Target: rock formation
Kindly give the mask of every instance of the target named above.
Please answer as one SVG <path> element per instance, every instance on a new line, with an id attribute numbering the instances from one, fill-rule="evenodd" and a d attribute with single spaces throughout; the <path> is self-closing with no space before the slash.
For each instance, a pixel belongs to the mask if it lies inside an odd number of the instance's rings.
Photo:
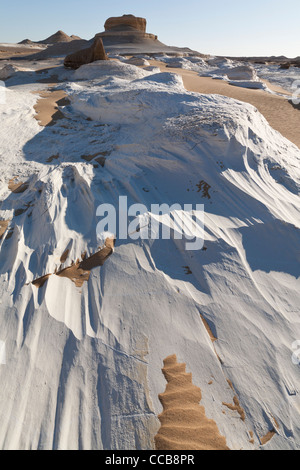
<path id="1" fill-rule="evenodd" d="M 257 80 L 257 74 L 255 69 L 251 66 L 242 65 L 244 66 L 240 66 L 232 68 L 227 71 L 226 70 L 226 74 L 230 80 L 235 80 L 239 81 L 246 80 Z"/>
<path id="2" fill-rule="evenodd" d="M 133 15 L 124 15 L 121 17 L 113 17 L 108 19 L 105 23 L 104 28 L 105 26 L 105 31 L 110 31 L 114 29 L 119 29 L 123 27 L 130 27 L 137 30 L 142 31 L 144 34 L 146 31 L 146 26 L 147 24 L 146 19 L 142 18 L 136 17 Z"/>
<path id="3" fill-rule="evenodd" d="M 20 42 L 17 44 L 24 45 L 34 45 L 34 42 L 29 39 L 25 39 Z"/>
<path id="4" fill-rule="evenodd" d="M 84 65 L 100 60 L 108 60 L 103 44 L 101 37 L 96 37 L 92 46 L 86 49 L 83 49 L 69 55 L 65 58 L 64 63 L 65 67 L 74 69 L 78 69 L 80 66 Z"/>
<path id="5" fill-rule="evenodd" d="M 113 17 L 108 19 L 105 23 L 105 32 L 97 34 L 96 37 L 101 37 L 107 42 L 115 42 L 113 41 L 132 43 L 140 41 L 144 39 L 148 39 L 157 40 L 157 36 L 152 34 L 146 33 L 146 29 L 147 23 L 146 19 L 137 17 L 133 15 L 124 15 L 120 17 Z"/>
<path id="6" fill-rule="evenodd" d="M 0 80 L 3 81 L 7 79 L 12 77 L 18 71 L 17 67 L 16 67 L 12 65 L 8 64 L 1 68 L 0 69 Z"/>
<path id="7" fill-rule="evenodd" d="M 38 42 L 40 44 L 55 44 L 63 42 L 69 42 L 73 40 L 72 37 L 68 36 L 67 34 L 60 30 L 46 39 Z"/>

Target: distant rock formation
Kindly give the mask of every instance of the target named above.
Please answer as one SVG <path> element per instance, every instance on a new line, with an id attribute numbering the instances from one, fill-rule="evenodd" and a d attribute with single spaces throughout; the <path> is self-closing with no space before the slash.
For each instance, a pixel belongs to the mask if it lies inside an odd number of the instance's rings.
<path id="1" fill-rule="evenodd" d="M 24 39 L 24 40 L 18 43 L 18 44 L 23 45 L 32 45 L 35 43 L 29 39 Z"/>
<path id="2" fill-rule="evenodd" d="M 146 19 L 137 17 L 133 15 L 124 15 L 120 17 L 113 17 L 108 19 L 105 23 L 105 32 L 97 34 L 96 37 L 100 37 L 108 44 L 116 42 L 119 43 L 134 43 L 139 42 L 146 39 L 150 39 L 155 41 L 159 38 L 157 36 L 152 34 L 146 33 L 146 29 L 147 23 Z"/>
<path id="3" fill-rule="evenodd" d="M 290 68 L 291 67 L 296 67 L 300 68 L 300 61 L 299 59 L 297 60 L 298 59 L 294 60 L 293 61 L 287 62 L 280 64 L 280 68 L 282 69 L 286 69 L 286 70 Z"/>
<path id="4" fill-rule="evenodd" d="M 63 31 L 59 30 L 54 34 L 47 38 L 47 39 L 39 41 L 33 41 L 29 39 L 25 39 L 17 44 L 24 45 L 34 45 L 36 44 L 51 45 L 63 43 L 69 43 L 76 40 L 77 41 L 82 39 L 78 36 L 74 35 L 69 36 L 65 33 Z"/>
<path id="5" fill-rule="evenodd" d="M 291 63 L 287 62 L 289 63 L 283 63 L 280 65 L 280 69 L 288 70 L 291 66 Z"/>
<path id="6" fill-rule="evenodd" d="M 84 49 L 80 50 L 69 55 L 65 58 L 64 63 L 65 67 L 74 69 L 78 69 L 80 66 L 84 65 L 100 60 L 108 60 L 103 44 L 102 39 L 99 37 L 95 38 L 94 42 L 91 47 Z"/>
<path id="7" fill-rule="evenodd" d="M 38 42 L 40 43 L 38 44 L 55 44 L 65 42 L 69 42 L 74 40 L 74 37 L 69 36 L 65 33 L 62 31 L 60 30 L 46 39 Z"/>
<path id="8" fill-rule="evenodd" d="M 92 40 L 83 40 L 74 35 L 70 36 L 66 35 L 63 31 L 59 31 L 45 40 L 33 44 L 45 45 L 43 48 L 39 47 L 40 50 L 23 57 L 23 59 L 38 60 L 46 60 L 53 57 L 66 57 L 72 54 L 79 53 L 77 57 L 81 57 L 78 66 L 82 65 L 82 50 L 90 48 L 96 38 L 101 38 L 104 46 L 107 53 L 112 55 L 130 55 L 141 54 L 144 56 L 148 54 L 168 54 L 181 56 L 184 54 L 204 56 L 188 48 L 171 47 L 164 44 L 159 41 L 157 36 L 146 32 L 147 23 L 146 19 L 137 17 L 133 15 L 124 15 L 119 17 L 109 18 L 105 23 L 105 31 L 96 35 Z M 66 66 L 73 67 L 71 64 Z M 85 52 L 85 55 L 90 55 Z"/>
<path id="9" fill-rule="evenodd" d="M 133 15 L 124 15 L 121 17 L 113 17 L 108 19 L 105 23 L 104 28 L 105 26 L 105 31 L 112 31 L 112 30 L 117 28 L 118 29 L 125 27 L 129 27 L 143 32 L 144 34 L 146 31 L 146 26 L 147 24 L 146 19 L 142 18 L 136 17 Z"/>

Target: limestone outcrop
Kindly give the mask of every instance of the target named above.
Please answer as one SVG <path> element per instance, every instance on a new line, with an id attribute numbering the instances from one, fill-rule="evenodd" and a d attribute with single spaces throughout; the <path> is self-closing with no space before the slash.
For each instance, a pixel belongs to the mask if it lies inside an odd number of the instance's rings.
<path id="1" fill-rule="evenodd" d="M 18 70 L 18 68 L 12 65 L 8 64 L 1 68 L 0 69 L 0 80 L 3 81 L 7 79 L 12 77 Z"/>
<path id="2" fill-rule="evenodd" d="M 112 17 L 108 19 L 105 23 L 104 28 L 105 26 L 105 31 L 110 31 L 116 29 L 122 29 L 128 27 L 141 31 L 144 33 L 146 32 L 146 23 L 147 25 L 146 19 L 142 18 L 136 17 L 133 15 L 124 15 L 121 17 Z"/>
<path id="3" fill-rule="evenodd" d="M 103 60 L 108 60 L 103 44 L 101 37 L 96 37 L 91 47 L 84 49 L 78 51 L 69 55 L 65 58 L 64 63 L 65 67 L 74 69 L 78 69 L 80 66 L 88 64 L 96 61 Z"/>
<path id="4" fill-rule="evenodd" d="M 54 34 L 46 39 L 38 42 L 40 44 L 55 44 L 59 43 L 68 42 L 72 41 L 73 39 L 65 33 L 63 31 L 59 30 Z"/>
<path id="5" fill-rule="evenodd" d="M 133 15 L 124 15 L 120 17 L 113 17 L 108 19 L 105 23 L 105 32 L 97 34 L 96 37 L 101 37 L 105 44 L 122 43 L 137 43 L 142 41 L 146 39 L 157 40 L 157 36 L 152 34 L 146 33 L 146 29 L 147 23 L 146 19 L 137 17 Z"/>

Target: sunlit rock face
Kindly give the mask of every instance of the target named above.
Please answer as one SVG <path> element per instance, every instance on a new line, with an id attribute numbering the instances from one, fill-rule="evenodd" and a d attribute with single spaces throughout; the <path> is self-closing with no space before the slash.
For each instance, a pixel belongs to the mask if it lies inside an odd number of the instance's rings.
<path id="1" fill-rule="evenodd" d="M 133 43 L 138 42 L 142 40 L 147 39 L 157 40 L 157 36 L 152 34 L 146 33 L 146 29 L 147 23 L 146 19 L 137 17 L 133 15 L 124 15 L 120 17 L 113 17 L 108 19 L 105 23 L 105 32 L 97 34 L 96 37 L 101 37 L 105 40 L 115 42 L 113 41 Z"/>
<path id="2" fill-rule="evenodd" d="M 133 15 L 124 15 L 121 17 L 112 17 L 108 19 L 105 23 L 104 28 L 105 26 L 105 31 L 109 31 L 125 27 L 129 27 L 141 31 L 145 33 L 146 31 L 146 23 L 147 25 L 146 19 L 142 18 L 136 17 Z"/>

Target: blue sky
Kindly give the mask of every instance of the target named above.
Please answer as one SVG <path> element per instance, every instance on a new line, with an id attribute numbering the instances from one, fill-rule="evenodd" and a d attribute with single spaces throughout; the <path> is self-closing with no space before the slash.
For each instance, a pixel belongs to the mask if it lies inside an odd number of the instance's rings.
<path id="1" fill-rule="evenodd" d="M 34 40 L 44 39 L 60 29 L 70 35 L 74 34 L 89 39 L 96 33 L 102 31 L 105 20 L 111 16 L 118 16 L 129 13 L 148 18 L 148 32 L 157 34 L 162 42 L 175 46 L 186 46 L 204 53 L 224 55 L 284 55 L 292 57 L 300 56 L 300 35 L 299 30 L 300 0 L 179 0 L 153 0 L 149 1 L 133 0 L 110 0 L 106 1 L 96 0 L 51 0 L 47 2 L 39 0 L 0 0 L 0 42 L 18 42 L 26 38 Z"/>

